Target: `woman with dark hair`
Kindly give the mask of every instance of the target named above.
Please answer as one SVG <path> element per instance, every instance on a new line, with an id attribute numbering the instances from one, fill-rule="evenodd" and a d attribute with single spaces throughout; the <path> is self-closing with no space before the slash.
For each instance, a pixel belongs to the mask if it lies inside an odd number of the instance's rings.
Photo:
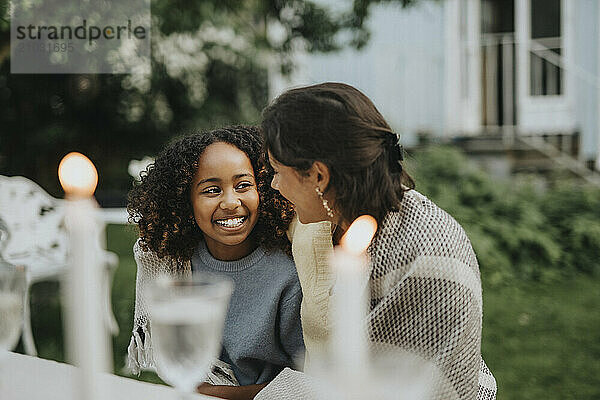
<path id="1" fill-rule="evenodd" d="M 341 83 L 323 84 L 288 90 L 263 111 L 262 129 L 270 163 L 276 172 L 271 185 L 293 204 L 299 221 L 292 229 L 292 250 L 303 290 L 301 316 L 308 360 L 322 353 L 329 336 L 328 306 L 331 293 L 335 293 L 335 281 L 325 255 L 314 257 L 310 254 L 327 253 L 338 242 L 353 220 L 364 214 L 372 215 L 378 221 L 378 230 L 368 250 L 370 261 L 369 281 L 370 295 L 368 322 L 371 350 L 375 356 L 395 350 L 400 354 L 411 354 L 434 365 L 439 379 L 432 383 L 434 399 L 495 399 L 496 382 L 480 355 L 482 315 L 481 285 L 477 260 L 466 234 L 456 221 L 424 196 L 414 190 L 414 182 L 404 169 L 402 149 L 399 139 L 369 99 L 357 89 Z M 286 369 L 256 397 L 266 400 L 287 393 L 294 398 L 309 398 L 304 375 Z"/>
<path id="2" fill-rule="evenodd" d="M 141 183 L 130 192 L 128 208 L 131 222 L 137 224 L 140 237 L 133 248 L 137 266 L 136 301 L 133 334 L 128 351 L 128 365 L 134 372 L 153 366 L 149 317 L 145 297 L 148 284 L 159 274 L 186 275 L 201 272 L 224 275 L 235 283 L 224 328 L 221 361 L 214 366 L 207 382 L 218 385 L 243 385 L 243 388 L 205 385 L 201 389 L 203 393 L 245 398 L 250 398 L 285 367 L 292 366 L 296 356 L 304 350 L 299 315 L 299 310 L 302 294 L 294 264 L 290 256 L 290 243 L 285 234 L 293 217 L 291 205 L 269 186 L 273 174 L 265 164 L 262 139 L 255 127 L 236 126 L 188 136 L 176 141 L 163 151 L 142 175 Z"/>

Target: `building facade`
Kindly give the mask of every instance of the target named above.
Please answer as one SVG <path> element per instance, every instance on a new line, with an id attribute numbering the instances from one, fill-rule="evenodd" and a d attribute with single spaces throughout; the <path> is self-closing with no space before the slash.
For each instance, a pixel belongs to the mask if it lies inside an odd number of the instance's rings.
<path id="1" fill-rule="evenodd" d="M 409 145 L 417 143 L 419 135 L 430 135 L 437 138 L 500 136 L 506 144 L 518 139 L 556 156 L 565 156 L 575 162 L 600 169 L 600 3 L 596 0 L 422 0 L 412 7 L 403 8 L 394 3 L 374 6 L 368 24 L 372 37 L 366 48 L 361 51 L 347 49 L 337 53 L 321 55 L 298 52 L 296 56 L 296 71 L 287 79 L 272 73 L 271 88 L 273 96 L 288 87 L 327 81 L 342 81 L 358 87 L 372 99 L 386 118 L 403 136 L 404 142 Z M 331 0 L 326 2 L 337 8 L 342 2 Z"/>

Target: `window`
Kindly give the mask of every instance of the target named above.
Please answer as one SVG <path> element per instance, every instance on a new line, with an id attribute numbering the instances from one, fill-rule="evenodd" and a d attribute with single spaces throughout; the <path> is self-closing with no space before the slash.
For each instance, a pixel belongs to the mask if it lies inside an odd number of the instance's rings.
<path id="1" fill-rule="evenodd" d="M 563 74 L 560 64 L 562 50 L 561 27 L 561 0 L 531 0 L 531 39 L 530 62 L 530 92 L 532 96 L 560 95 L 563 91 L 562 84 Z"/>

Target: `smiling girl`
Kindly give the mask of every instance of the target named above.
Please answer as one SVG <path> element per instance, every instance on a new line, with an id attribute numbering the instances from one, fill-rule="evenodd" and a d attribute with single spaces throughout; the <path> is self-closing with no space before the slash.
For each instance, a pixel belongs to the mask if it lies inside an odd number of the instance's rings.
<path id="1" fill-rule="evenodd" d="M 154 277 L 162 273 L 181 274 L 208 272 L 224 275 L 233 280 L 235 286 L 225 324 L 221 360 L 230 365 L 239 385 L 253 385 L 256 391 L 276 376 L 284 367 L 293 365 L 293 358 L 304 350 L 299 314 L 302 294 L 294 264 L 290 257 L 290 244 L 285 233 L 293 216 L 291 205 L 270 187 L 271 174 L 261 158 L 262 141 L 255 128 L 238 126 L 189 136 L 177 141 L 164 150 L 142 176 L 142 182 L 130 192 L 128 209 L 131 221 L 138 225 L 140 237 L 133 248 L 137 265 L 136 304 L 133 335 L 128 351 L 130 368 L 136 373 L 141 368 L 152 367 L 150 327 L 145 298 L 145 290 Z M 216 368 L 217 375 L 228 370 Z"/>

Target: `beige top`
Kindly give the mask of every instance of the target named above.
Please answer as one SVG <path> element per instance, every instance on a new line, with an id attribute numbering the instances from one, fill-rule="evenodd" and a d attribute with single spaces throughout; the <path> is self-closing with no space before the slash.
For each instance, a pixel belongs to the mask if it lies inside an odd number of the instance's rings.
<path id="1" fill-rule="evenodd" d="M 303 293 L 303 299 L 301 305 L 301 319 L 306 351 L 306 362 L 309 362 L 311 355 L 319 354 L 325 350 L 326 344 L 330 329 L 328 321 L 328 312 L 332 288 L 335 281 L 335 277 L 330 268 L 328 260 L 333 251 L 332 236 L 332 225 L 329 221 L 307 224 L 302 224 L 296 217 L 289 227 L 288 236 L 292 244 L 292 251 Z"/>

